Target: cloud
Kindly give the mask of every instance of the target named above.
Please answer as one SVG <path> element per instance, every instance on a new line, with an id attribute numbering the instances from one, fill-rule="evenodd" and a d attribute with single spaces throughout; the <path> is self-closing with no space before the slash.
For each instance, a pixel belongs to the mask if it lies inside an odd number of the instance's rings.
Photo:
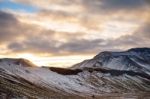
<path id="1" fill-rule="evenodd" d="M 8 12 L 2 11 L 0 11 L 0 39 L 1 43 L 5 42 L 9 42 L 14 41 L 12 40 L 18 41 L 22 39 L 27 36 L 32 35 L 34 35 L 33 31 L 34 31 L 38 33 L 37 31 L 39 31 L 38 27 L 39 29 L 39 27 L 35 25 L 23 23 L 19 21 L 18 17 L 15 17 L 17 16 Z"/>
<path id="2" fill-rule="evenodd" d="M 91 39 L 90 36 L 83 32 L 70 33 L 68 32 L 59 32 L 41 27 L 35 24 L 28 24 L 21 21 L 17 15 L 9 14 L 11 13 L 1 12 L 2 13 L 1 18 L 1 24 L 2 22 L 4 23 L 0 25 L 1 31 L 1 38 L 5 38 L 1 42 L 6 43 L 3 41 L 7 41 L 6 46 L 7 44 L 7 49 L 9 53 L 25 53 L 25 52 L 37 54 L 58 55 L 82 54 L 84 54 L 97 53 L 104 50 L 116 50 L 125 49 L 133 47 L 138 47 L 142 44 L 146 46 L 148 46 L 149 45 L 145 45 L 149 42 L 144 40 L 145 38 L 149 39 L 149 22 L 143 26 L 138 28 L 137 31 L 139 32 L 136 32 L 130 35 L 125 35 L 120 37 L 116 39 L 107 39 L 103 38 L 95 39 Z M 4 24 L 6 28 L 2 28 Z M 4 35 L 2 31 L 6 31 Z M 48 17 L 47 18 L 51 18 L 51 15 Z M 10 29 L 14 29 L 11 32 Z"/>
<path id="3" fill-rule="evenodd" d="M 129 10 L 137 8 L 142 8 L 140 7 L 145 5 L 145 1 L 143 0 L 135 0 L 137 1 L 133 0 L 101 0 L 102 2 L 103 7 L 107 8 L 112 10 L 112 9 L 116 10 L 123 9 L 129 9 Z"/>
<path id="4" fill-rule="evenodd" d="M 75 34 L 64 32 L 57 32 L 52 30 L 48 30 L 44 28 L 40 28 L 40 27 L 34 24 L 29 24 L 21 22 L 19 18 L 15 15 L 11 14 L 10 13 L 1 11 L 0 14 L 0 21 L 1 25 L 0 26 L 1 30 L 0 34 L 1 40 L 1 44 L 5 44 L 7 47 L 8 55 L 8 53 L 16 53 L 31 52 L 36 54 L 39 53 L 44 53 L 51 54 L 53 53 L 54 55 L 61 54 L 67 50 L 60 49 L 60 46 L 62 46 L 64 42 L 69 42 L 72 40 L 76 40 L 81 39 L 84 34 L 85 33 L 73 33 Z M 73 52 L 70 50 L 71 51 L 66 53 L 68 53 Z"/>
<path id="5" fill-rule="evenodd" d="M 88 40 L 76 40 L 78 39 L 71 41 L 71 40 L 65 43 L 60 42 L 56 40 L 57 41 L 52 40 L 48 41 L 49 40 L 39 39 L 37 43 L 37 40 L 28 40 L 24 42 L 20 43 L 11 43 L 8 45 L 8 49 L 10 49 L 14 52 L 20 52 L 18 53 L 27 52 L 38 54 L 36 53 L 41 54 L 57 55 L 55 56 L 60 55 L 67 55 L 82 54 L 80 53 L 84 54 L 88 54 L 98 52 L 100 51 L 101 47 L 100 45 L 104 42 L 106 41 L 102 40 L 90 40 L 92 41 Z"/>
<path id="6" fill-rule="evenodd" d="M 129 10 L 137 8 L 142 8 L 140 7 L 147 5 L 145 4 L 149 4 L 149 0 L 135 0 L 137 1 L 133 0 L 54 0 L 56 1 L 52 0 L 45 0 L 47 1 L 39 0 L 35 1 L 31 0 L 11 0 L 15 2 L 16 2 L 30 5 L 38 7 L 44 9 L 48 9 L 52 8 L 48 5 L 51 5 L 53 8 L 53 10 L 59 9 L 60 10 L 59 8 L 64 9 L 60 6 L 67 8 L 68 7 L 66 6 L 71 7 L 69 6 L 76 7 L 77 10 L 79 6 L 80 7 L 86 7 L 87 11 L 88 10 L 92 9 L 97 11 L 98 10 L 107 10 L 105 9 L 114 10 L 127 9 Z M 71 9 L 70 9 L 70 10 L 74 11 Z M 82 10 L 81 8 L 80 10 Z"/>
<path id="7" fill-rule="evenodd" d="M 150 43 L 149 45 L 150 39 L 150 22 L 148 19 L 147 22 L 140 27 L 135 31 L 134 32 L 132 35 L 126 35 L 121 37 L 114 40 L 110 40 L 106 45 L 106 46 L 113 47 L 117 48 L 121 50 L 122 49 L 127 49 L 137 47 L 150 47 Z"/>
<path id="8" fill-rule="evenodd" d="M 72 16 L 70 17 L 74 16 L 83 20 L 88 18 L 88 20 L 93 19 L 92 15 L 93 16 L 103 16 L 103 18 L 106 17 L 113 15 L 117 15 L 117 14 L 122 12 L 125 13 L 131 14 L 135 14 L 135 12 L 141 12 L 143 13 L 146 9 L 150 9 L 150 5 L 149 0 L 113 0 L 45 0 L 47 1 L 41 0 L 35 0 L 37 1 L 29 0 L 12 0 L 13 2 L 18 3 L 29 5 L 34 7 L 38 8 L 40 12 L 46 11 L 50 13 L 54 13 L 58 15 L 58 17 L 60 17 L 67 16 L 65 17 Z M 123 16 L 126 17 L 128 16 Z"/>
<path id="9" fill-rule="evenodd" d="M 101 43 L 106 42 L 102 39 L 92 40 L 87 40 L 83 39 L 81 40 L 76 40 L 70 41 L 66 43 L 65 43 L 59 47 L 61 48 L 59 49 L 62 49 L 67 52 L 76 53 L 83 53 L 83 54 L 96 52 L 101 49 L 100 48 Z"/>
<path id="10" fill-rule="evenodd" d="M 135 32 L 138 32 L 134 34 L 138 34 L 139 37 L 142 37 L 146 39 L 146 38 L 150 40 L 150 22 L 148 22 L 138 30 Z"/>
<path id="11" fill-rule="evenodd" d="M 25 4 L 37 7 L 39 8 L 38 15 L 36 15 L 43 19 L 42 20 L 46 19 L 46 21 L 51 20 L 55 21 L 55 23 L 58 22 L 63 22 L 64 26 L 66 22 L 67 23 L 73 23 L 73 25 L 69 25 L 75 28 L 76 27 L 81 27 L 81 28 L 77 30 L 82 30 L 82 31 L 79 32 L 85 32 L 84 29 L 85 31 L 88 27 L 88 31 L 91 30 L 90 32 L 94 31 L 92 30 L 96 30 L 100 31 L 101 25 L 102 23 L 100 22 L 108 21 L 112 18 L 119 18 L 120 16 L 121 20 L 125 19 L 132 20 L 139 20 L 139 18 L 141 18 L 140 20 L 144 20 L 143 15 L 144 17 L 144 13 L 148 13 L 146 5 L 150 3 L 145 2 L 149 0 L 136 0 L 136 3 L 135 0 L 45 0 L 47 1 L 40 0 L 36 1 L 30 0 L 13 0 L 14 2 L 19 3 Z M 67 31 L 66 27 L 62 27 L 66 29 Z M 128 13 L 128 15 L 125 14 Z"/>
<path id="12" fill-rule="evenodd" d="M 149 12 L 149 9 L 145 9 L 144 5 L 149 5 L 143 0 L 109 0 L 49 0 L 46 1 L 42 0 L 35 1 L 33 0 L 12 0 L 18 3 L 22 3 L 41 8 L 37 12 L 29 14 L 27 12 L 17 13 L 12 12 L 0 11 L 0 43 L 6 47 L 7 54 L 14 53 L 30 53 L 37 54 L 57 55 L 88 54 L 94 54 L 104 50 L 118 50 L 125 49 L 133 47 L 138 47 L 145 46 L 149 47 L 150 35 L 149 24 L 147 16 Z"/>
<path id="13" fill-rule="evenodd" d="M 128 14 L 132 14 L 132 13 L 140 11 L 141 13 L 141 9 L 143 11 L 148 8 L 148 9 L 150 8 L 149 5 L 149 1 L 147 0 L 81 0 L 82 2 L 82 4 L 80 5 L 84 6 L 85 10 L 86 8 L 87 13 L 98 14 L 112 14 L 122 12 L 126 13 L 127 12 Z"/>
<path id="14" fill-rule="evenodd" d="M 12 0 L 12 2 L 24 4 L 32 6 L 38 8 L 42 10 L 47 10 L 58 11 L 62 11 L 72 13 L 77 13 L 82 11 L 83 10 L 85 9 L 80 5 L 80 3 L 82 1 L 78 0 L 54 0 L 56 1 L 52 0 L 45 0 L 47 1 L 41 0 L 34 1 L 32 0 Z"/>
<path id="15" fill-rule="evenodd" d="M 41 54 L 43 53 L 51 55 L 57 55 L 80 54 L 78 53 L 88 54 L 88 52 L 93 52 L 90 49 L 95 47 L 97 50 L 96 46 L 98 46 L 101 41 L 102 43 L 102 40 L 88 40 L 82 39 L 82 33 L 76 33 L 75 35 L 68 33 L 60 33 L 53 31 L 49 31 L 43 30 L 40 35 L 32 36 L 28 36 L 24 41 L 20 42 L 13 42 L 9 43 L 8 48 L 10 51 L 19 53 L 28 52 L 38 54 L 36 53 Z"/>
<path id="16" fill-rule="evenodd" d="M 16 30 L 20 27 L 19 24 L 18 20 L 15 18 L 16 17 L 11 14 L 1 11 L 0 12 L 0 42 L 3 42 L 14 39 L 18 34 L 19 36 L 19 33 L 15 33 L 19 30 Z"/>

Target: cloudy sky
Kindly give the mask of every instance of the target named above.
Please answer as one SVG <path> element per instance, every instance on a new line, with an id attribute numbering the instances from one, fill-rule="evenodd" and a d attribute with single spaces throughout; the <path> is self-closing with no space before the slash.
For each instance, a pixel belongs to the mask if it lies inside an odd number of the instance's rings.
<path id="1" fill-rule="evenodd" d="M 39 65 L 59 66 L 64 67 L 70 66 L 73 64 L 92 57 L 98 53 L 105 50 L 110 50 L 114 51 L 125 50 L 135 47 L 150 47 L 150 0 L 0 0 L 0 57 L 2 58 L 6 57 L 15 58 L 25 58 L 29 59 L 35 63 Z"/>

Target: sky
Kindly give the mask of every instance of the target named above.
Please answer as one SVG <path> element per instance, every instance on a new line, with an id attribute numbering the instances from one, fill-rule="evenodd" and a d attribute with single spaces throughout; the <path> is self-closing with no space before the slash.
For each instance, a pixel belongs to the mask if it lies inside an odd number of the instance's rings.
<path id="1" fill-rule="evenodd" d="M 30 60 L 34 63 L 40 66 L 66 67 L 69 67 L 76 63 L 80 62 L 86 59 L 90 59 L 97 54 L 103 51 L 119 51 L 137 47 L 150 47 L 150 0 L 0 0 L 0 58 L 25 58 Z"/>

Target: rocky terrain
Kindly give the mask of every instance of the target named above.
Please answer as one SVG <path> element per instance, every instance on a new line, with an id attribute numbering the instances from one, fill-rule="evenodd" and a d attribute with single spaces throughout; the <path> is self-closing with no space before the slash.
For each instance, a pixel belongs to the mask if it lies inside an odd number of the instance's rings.
<path id="1" fill-rule="evenodd" d="M 150 99 L 150 48 L 135 48 L 122 52 L 112 52 L 108 51 L 102 52 L 97 55 L 92 59 L 84 61 L 73 66 L 69 68 L 62 68 L 48 67 L 42 66 L 44 67 L 39 67 L 33 64 L 29 61 L 25 59 L 0 59 L 0 99 Z"/>

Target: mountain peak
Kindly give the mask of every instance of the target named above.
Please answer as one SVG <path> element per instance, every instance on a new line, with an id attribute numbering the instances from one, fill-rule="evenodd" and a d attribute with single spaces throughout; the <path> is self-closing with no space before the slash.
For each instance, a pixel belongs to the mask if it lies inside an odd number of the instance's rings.
<path id="1" fill-rule="evenodd" d="M 108 57 L 112 55 L 112 52 L 108 51 L 103 51 L 105 52 L 102 52 L 95 56 L 94 59 L 106 57 Z"/>
<path id="2" fill-rule="evenodd" d="M 132 48 L 126 51 L 121 51 L 123 52 L 119 51 L 113 52 L 109 51 L 105 51 L 101 52 L 94 57 L 93 59 L 97 59 L 95 60 L 102 59 L 100 60 L 104 59 L 102 60 L 114 57 L 128 56 L 128 57 L 132 56 L 133 57 L 134 56 L 135 58 L 135 56 L 139 58 L 143 58 L 147 60 L 150 59 L 150 48 L 145 48 L 147 47 L 143 48 Z"/>
<path id="3" fill-rule="evenodd" d="M 22 58 L 3 58 L 5 59 L 0 59 L 0 62 L 5 63 L 9 65 L 9 64 L 20 65 L 26 67 L 35 67 L 36 65 L 32 63 L 32 62 L 26 59 Z"/>
<path id="4" fill-rule="evenodd" d="M 143 48 L 132 48 L 127 51 L 130 52 L 140 52 L 144 53 L 145 52 L 149 52 L 150 54 L 150 48 L 145 47 Z"/>
<path id="5" fill-rule="evenodd" d="M 93 58 L 94 59 L 84 61 L 73 66 L 72 68 L 83 68 L 87 67 L 94 68 L 99 68 L 103 67 L 111 69 L 122 70 L 129 70 L 136 71 L 145 72 L 149 73 L 150 69 L 150 61 L 149 63 L 150 57 L 150 48 L 132 48 L 134 49 L 130 49 L 126 51 L 119 52 L 115 52 L 105 51 L 100 53 Z"/>

